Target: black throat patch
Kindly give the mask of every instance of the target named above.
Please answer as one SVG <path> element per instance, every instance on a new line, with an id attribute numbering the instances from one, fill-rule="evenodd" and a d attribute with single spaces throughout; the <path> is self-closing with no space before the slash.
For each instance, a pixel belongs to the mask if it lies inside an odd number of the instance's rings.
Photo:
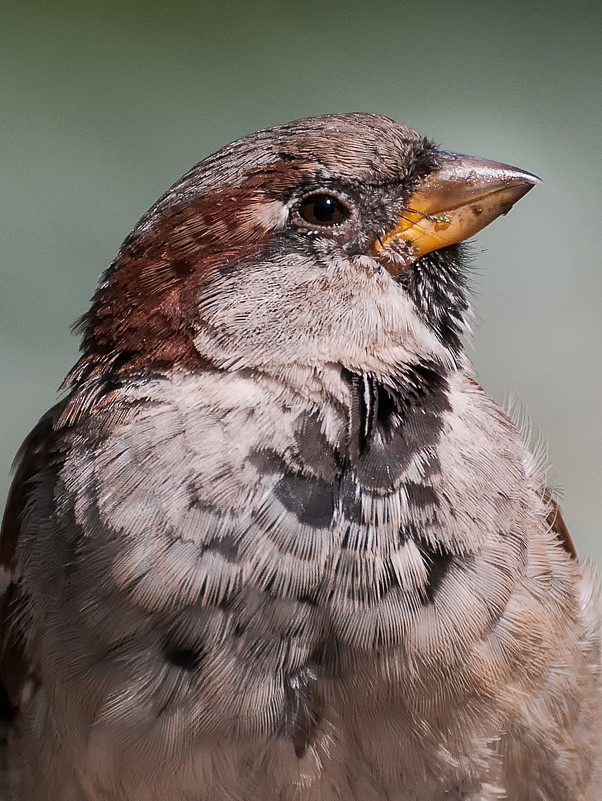
<path id="1" fill-rule="evenodd" d="M 343 375 L 352 390 L 352 401 L 348 450 L 350 463 L 355 470 L 359 481 L 366 489 L 388 491 L 397 486 L 399 478 L 416 452 L 432 450 L 437 443 L 443 422 L 443 415 L 450 407 L 447 394 L 448 382 L 442 367 L 432 362 L 422 361 L 408 367 L 396 376 L 384 378 L 367 373 L 355 373 L 345 370 Z"/>

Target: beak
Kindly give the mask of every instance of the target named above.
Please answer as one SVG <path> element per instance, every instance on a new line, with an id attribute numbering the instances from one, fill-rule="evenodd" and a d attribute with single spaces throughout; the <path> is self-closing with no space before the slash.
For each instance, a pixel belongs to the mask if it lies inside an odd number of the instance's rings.
<path id="1" fill-rule="evenodd" d="M 542 181 L 534 175 L 504 164 L 449 152 L 442 152 L 437 156 L 438 167 L 421 180 L 407 203 L 395 227 L 378 238 L 373 247 L 378 252 L 385 250 L 398 240 L 411 243 L 413 252 L 416 258 L 443 247 L 466 240 L 475 234 L 499 216 L 507 213 L 515 203 L 533 187 Z"/>

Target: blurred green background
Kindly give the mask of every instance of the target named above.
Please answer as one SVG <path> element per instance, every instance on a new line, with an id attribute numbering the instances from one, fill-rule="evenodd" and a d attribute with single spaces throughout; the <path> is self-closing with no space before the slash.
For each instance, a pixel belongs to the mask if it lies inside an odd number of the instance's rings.
<path id="1" fill-rule="evenodd" d="M 8 488 L 10 463 L 21 440 L 53 400 L 58 384 L 76 358 L 77 344 L 68 327 L 86 309 L 98 277 L 142 213 L 184 171 L 221 145 L 251 131 L 295 118 L 335 111 L 367 110 L 392 116 L 438 141 L 443 147 L 512 163 L 541 175 L 546 182 L 528 195 L 511 214 L 480 234 L 475 244 L 475 361 L 483 384 L 500 402 L 513 391 L 524 403 L 549 446 L 551 482 L 564 488 L 564 514 L 580 550 L 602 562 L 600 505 L 601 453 L 602 340 L 601 199 L 602 3 L 598 2 L 314 2 L 40 2 L 4 0 L 0 13 L 1 112 L 0 375 L 0 505 Z"/>

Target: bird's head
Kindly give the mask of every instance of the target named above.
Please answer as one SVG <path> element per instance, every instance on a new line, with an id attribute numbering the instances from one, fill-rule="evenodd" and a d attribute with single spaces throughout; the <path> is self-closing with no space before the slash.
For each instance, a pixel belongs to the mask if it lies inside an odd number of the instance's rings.
<path id="1" fill-rule="evenodd" d="M 459 362 L 468 309 L 460 243 L 506 211 L 539 180 L 513 167 L 442 151 L 415 132 L 383 116 L 357 113 L 306 119 L 262 131 L 232 143 L 194 167 L 163 196 L 140 221 L 105 274 L 84 323 L 83 355 L 71 378 L 76 381 L 96 375 L 127 376 L 149 370 L 214 368 L 277 371 L 295 366 L 317 370 L 332 364 L 357 372 L 383 374 L 423 359 L 451 367 Z"/>

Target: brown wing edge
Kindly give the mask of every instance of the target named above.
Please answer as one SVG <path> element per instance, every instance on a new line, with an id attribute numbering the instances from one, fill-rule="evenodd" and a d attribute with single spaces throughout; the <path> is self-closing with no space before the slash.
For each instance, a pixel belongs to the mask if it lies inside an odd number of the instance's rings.
<path id="1" fill-rule="evenodd" d="M 546 519 L 548 525 L 561 545 L 567 552 L 573 560 L 579 561 L 577 551 L 573 540 L 563 518 L 561 510 L 559 505 L 552 495 L 550 491 L 546 489 L 543 498 L 548 507 L 548 513 Z"/>
<path id="2" fill-rule="evenodd" d="M 14 475 L 4 513 L 0 535 L 0 744 L 5 737 L 16 714 L 21 688 L 31 679 L 24 655 L 22 638 L 12 623 L 15 616 L 19 611 L 19 569 L 17 559 L 17 547 L 23 520 L 28 504 L 33 482 L 46 466 L 52 457 L 55 425 L 66 404 L 63 400 L 45 414 L 24 441 L 14 461 Z"/>

